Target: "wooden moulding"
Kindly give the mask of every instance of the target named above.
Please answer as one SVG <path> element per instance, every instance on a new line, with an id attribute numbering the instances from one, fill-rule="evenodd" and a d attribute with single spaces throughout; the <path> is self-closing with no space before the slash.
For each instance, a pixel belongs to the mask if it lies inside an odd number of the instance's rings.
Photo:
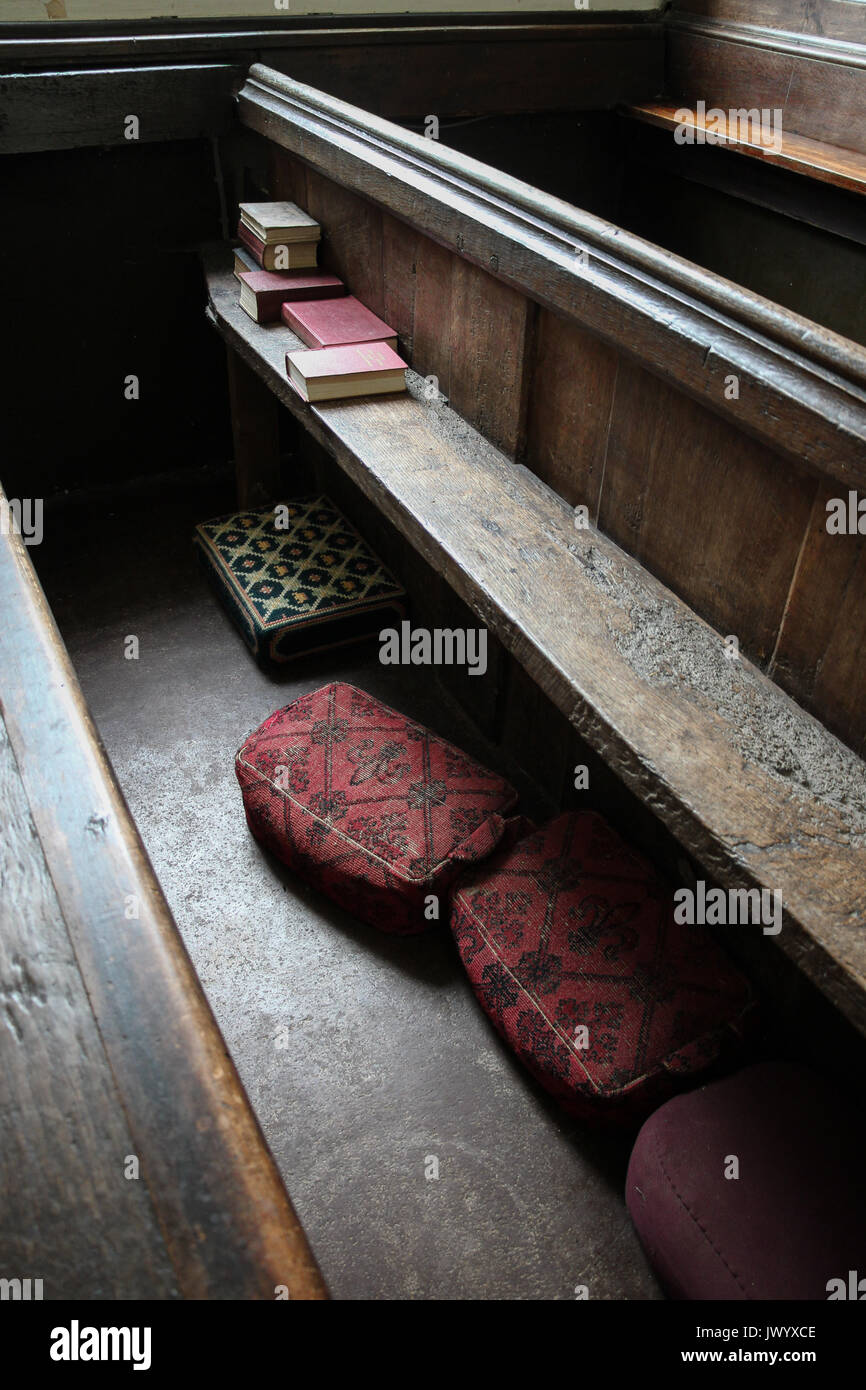
<path id="1" fill-rule="evenodd" d="M 150 21 L 134 23 L 65 23 L 61 26 L 33 23 L 0 28 L 0 62 L 4 67 L 29 62 L 41 65 L 60 61 L 133 59 L 138 61 L 169 55 L 191 59 L 205 53 L 235 54 L 279 51 L 286 53 L 300 49 L 460 43 L 549 43 L 606 41 L 662 45 L 664 31 L 659 15 L 641 11 L 615 15 L 560 11 L 546 16 L 532 11 L 521 14 L 432 15 L 344 16 L 330 22 L 322 17 L 282 17 L 262 22 L 250 16 L 247 20 Z"/>
<path id="2" fill-rule="evenodd" d="M 759 4 L 754 10 L 725 1 L 711 15 L 682 12 L 670 16 L 666 29 L 666 60 L 668 91 L 693 104 L 693 98 L 703 98 L 709 107 L 734 108 L 766 107 L 782 110 L 785 131 L 834 147 L 866 154 L 866 122 L 862 119 L 866 98 L 866 30 L 861 3 L 814 0 L 800 8 Z"/>
<path id="3" fill-rule="evenodd" d="M 770 950 L 779 945 L 859 1029 L 866 1034 L 866 765 L 746 660 L 727 661 L 722 639 L 637 562 L 595 529 L 575 530 L 572 508 L 533 474 L 501 453 L 445 404 L 425 401 L 425 382 L 410 371 L 408 394 L 306 406 L 287 383 L 284 353 L 302 344 L 283 326 L 257 326 L 240 308 L 227 252 L 206 257 L 210 318 L 229 346 L 258 374 L 373 502 L 482 620 L 594 749 L 722 886 L 781 890 L 785 917 L 779 937 L 762 937 Z"/>
<path id="4" fill-rule="evenodd" d="M 16 154 L 99 145 L 131 146 L 125 132 L 128 113 L 135 113 L 139 122 L 138 141 L 145 143 L 227 134 L 232 125 L 232 95 L 244 69 L 221 63 L 203 63 L 196 66 L 168 64 L 128 68 L 0 74 L 0 154 Z"/>
<path id="5" fill-rule="evenodd" d="M 232 99 L 251 62 L 262 58 L 310 83 L 324 85 L 351 100 L 405 120 L 421 120 L 429 110 L 444 118 L 465 115 L 613 108 L 619 101 L 639 101 L 662 90 L 664 51 L 663 26 L 641 17 L 633 21 L 562 14 L 558 23 L 532 18 L 515 24 L 495 15 L 486 22 L 426 22 L 328 20 L 227 23 L 77 24 L 0 25 L 0 153 L 125 143 L 123 120 L 128 111 L 140 115 L 140 141 L 178 139 L 225 134 L 232 116 Z"/>
<path id="6" fill-rule="evenodd" d="M 858 12 L 851 3 L 847 11 L 851 24 L 848 38 L 843 38 L 841 25 L 838 35 L 790 29 L 791 9 L 785 5 L 779 6 L 779 25 L 753 23 L 736 18 L 690 12 L 688 6 L 670 11 L 665 18 L 666 27 L 707 38 L 747 45 L 753 49 L 782 54 L 788 57 L 813 59 L 822 62 L 831 62 L 854 68 L 866 68 L 866 25 L 861 14 L 859 32 L 856 26 Z"/>
<path id="7" fill-rule="evenodd" d="M 140 1260 L 157 1272 L 145 1292 L 141 1272 L 122 1272 L 111 1252 L 112 1242 L 129 1256 L 129 1233 L 111 1231 L 92 1253 L 88 1275 L 120 1296 L 174 1296 L 197 1299 L 274 1299 L 277 1286 L 287 1286 L 291 1299 L 327 1298 L 320 1273 L 201 988 L 99 739 L 63 643 L 21 540 L 12 534 L 0 536 L 0 704 L 11 751 L 50 881 L 50 894 L 21 896 L 19 928 L 33 932 L 34 957 L 23 964 L 50 991 L 58 969 L 47 931 L 68 939 L 60 954 L 76 964 L 75 980 L 64 988 L 59 1019 L 45 1019 L 44 1028 L 63 1032 L 63 1011 L 75 995 L 90 1002 L 76 1037 L 98 1036 L 104 1053 L 94 1057 L 86 1087 L 67 1096 L 70 1125 L 105 1137 L 89 1197 L 79 1187 L 65 1195 L 90 1212 L 104 1209 L 98 1195 L 110 1162 L 117 1161 L 117 1184 L 123 1186 L 123 1154 L 110 1149 L 109 1137 L 127 1129 L 163 1242 L 158 1255 L 142 1246 Z M 60 1212 L 61 1195 L 51 1183 L 58 1155 L 41 1152 L 38 1085 L 61 1085 L 57 1078 L 74 1070 L 74 1057 L 66 1056 L 52 1079 L 21 1071 L 20 1113 L 3 1117 L 23 1128 L 32 1123 L 27 1160 L 45 1167 L 26 1184 L 43 1181 L 45 1209 Z M 101 1073 L 114 1079 L 102 1087 L 106 1114 L 80 1114 Z M 128 895 L 138 900 L 138 918 L 125 920 Z M 66 1276 L 72 1281 L 79 1253 L 72 1248 Z M 53 904 L 63 918 L 37 924 Z M 82 1297 L 74 1286 L 56 1296 Z M 116 1111 L 110 1109 L 112 1084 L 117 1087 Z M 49 1224 L 59 1244 L 69 1237 Z M 112 1209 L 123 1202 L 113 1190 Z M 45 1255 L 54 1268 L 56 1251 Z"/>
<path id="8" fill-rule="evenodd" d="M 252 67 L 238 97 L 241 121 L 331 179 L 365 197 L 521 291 L 529 298 L 584 326 L 747 432 L 791 458 L 852 487 L 866 486 L 866 351 L 855 343 L 595 217 L 479 162 L 257 64 Z M 738 378 L 739 399 L 726 399 L 726 384 L 731 374 Z"/>

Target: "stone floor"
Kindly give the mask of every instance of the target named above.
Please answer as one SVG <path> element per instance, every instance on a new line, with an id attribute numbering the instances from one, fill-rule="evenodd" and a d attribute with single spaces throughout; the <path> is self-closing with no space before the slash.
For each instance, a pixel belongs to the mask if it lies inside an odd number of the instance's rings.
<path id="1" fill-rule="evenodd" d="M 189 541 L 193 522 L 233 508 L 226 478 L 204 473 L 135 488 L 59 499 L 47 511 L 45 542 L 33 556 L 106 747 L 204 988 L 334 1297 L 357 1299 L 571 1299 L 582 1284 L 593 1299 L 660 1299 L 629 1221 L 622 1196 L 630 1139 L 601 1137 L 563 1116 L 502 1045 L 475 1001 L 445 926 L 407 941 L 377 935 L 307 888 L 261 850 L 246 830 L 232 759 L 244 735 L 280 704 L 333 678 L 350 680 L 502 767 L 422 670 L 381 667 L 370 644 L 302 660 L 277 679 L 260 672 L 198 572 Z M 139 660 L 124 659 L 124 638 L 139 637 Z M 427 1179 L 431 1157 L 438 1159 L 439 1179 Z"/>

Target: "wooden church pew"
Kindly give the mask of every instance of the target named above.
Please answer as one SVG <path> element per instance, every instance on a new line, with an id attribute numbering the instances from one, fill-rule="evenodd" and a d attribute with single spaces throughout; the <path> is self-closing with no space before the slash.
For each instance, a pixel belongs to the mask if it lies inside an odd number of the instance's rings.
<path id="1" fill-rule="evenodd" d="M 699 422 L 714 421 L 762 480 L 773 465 L 794 488 L 791 524 L 803 528 L 820 487 L 863 480 L 866 431 L 866 357 L 854 345 L 639 243 L 492 170 L 262 68 L 254 68 L 239 98 L 242 119 L 292 155 L 275 150 L 272 196 L 294 197 L 323 222 L 327 262 L 375 312 L 390 317 L 415 368 L 407 396 L 305 406 L 287 384 L 283 356 L 297 342 L 282 326 L 258 327 L 240 309 L 227 253 L 208 259 L 209 314 L 235 356 L 265 383 L 490 630 L 601 758 L 722 886 L 782 890 L 785 917 L 778 944 L 862 1032 L 866 1030 L 866 864 L 863 853 L 866 770 L 859 759 L 746 658 L 729 661 L 721 633 L 595 524 L 610 498 L 564 482 L 567 460 L 579 478 L 586 461 L 567 435 L 568 414 L 560 400 L 561 437 L 548 447 L 560 474 L 545 482 L 530 398 L 587 387 L 588 411 L 610 418 L 616 376 L 631 380 L 631 412 L 677 411 L 683 397 L 669 388 L 641 397 L 626 346 L 661 377 L 714 406 Z M 736 409 L 723 403 L 722 379 L 735 366 L 744 383 Z M 716 443 L 702 457 L 701 489 L 721 466 Z M 578 227 L 592 247 L 588 265 L 575 266 Z M 758 634 L 744 640 L 766 664 L 768 639 Z M 588 503 L 590 527 L 577 529 L 573 506 Z M 760 488 L 752 482 L 742 504 L 760 508 Z M 576 349 L 570 377 L 556 354 Z M 589 455 L 599 442 L 586 427 L 581 445 Z M 429 399 L 431 375 L 449 402 Z M 795 456 L 810 472 L 791 471 L 783 456 Z"/>
<path id="2" fill-rule="evenodd" d="M 11 1186 L 0 1206 L 0 1268 L 6 1279 L 38 1278 L 44 1299 L 320 1299 L 327 1296 L 321 1276 L 176 928 L 85 704 L 77 679 L 20 536 L 8 525 L 0 529 L 0 768 L 5 822 L 0 847 L 0 1006 L 4 1037 L 0 1175 Z"/>
<path id="3" fill-rule="evenodd" d="M 807 136 L 781 131 L 777 150 L 768 140 L 740 134 L 738 129 L 730 128 L 729 117 L 723 124 L 716 117 L 710 129 L 713 141 L 747 157 L 759 159 L 825 183 L 861 194 L 866 193 L 866 154 L 812 139 Z M 655 103 L 645 103 L 626 108 L 628 114 L 670 132 L 676 131 L 682 121 L 689 130 L 692 139 L 704 144 L 707 136 L 707 122 L 683 103 L 666 101 Z M 679 113 L 689 111 L 685 118 Z"/>

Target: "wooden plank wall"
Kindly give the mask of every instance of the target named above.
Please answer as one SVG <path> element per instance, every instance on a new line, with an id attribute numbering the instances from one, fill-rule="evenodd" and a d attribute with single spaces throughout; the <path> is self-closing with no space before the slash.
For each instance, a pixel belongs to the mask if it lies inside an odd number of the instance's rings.
<path id="1" fill-rule="evenodd" d="M 708 106 L 781 108 L 784 130 L 861 152 L 866 152 L 866 68 L 863 64 L 863 47 L 866 42 L 866 18 L 862 4 L 836 0 L 677 0 L 667 38 L 667 91 L 687 104 L 703 97 Z"/>
<path id="2" fill-rule="evenodd" d="M 866 709 L 856 695 L 866 672 L 866 645 L 854 639 L 866 624 L 866 540 L 858 535 L 828 535 L 825 500 L 841 491 L 759 443 L 591 335 L 539 306 L 474 266 L 273 146 L 272 196 L 295 199 L 323 223 L 323 260 L 373 310 L 395 324 L 401 350 L 420 374 L 434 377 L 453 407 L 512 458 L 530 467 L 572 505 L 586 504 L 591 520 L 650 569 L 723 635 L 736 635 L 741 649 L 860 754 L 866 749 Z M 491 707 L 483 713 L 488 724 L 506 716 Z"/>
<path id="3" fill-rule="evenodd" d="M 551 23 L 488 16 L 482 24 L 430 17 L 419 26 L 401 17 L 341 17 L 338 22 L 273 21 L 273 5 L 263 4 L 259 22 L 177 22 L 144 26 L 85 25 L 87 32 L 69 35 L 63 26 L 46 25 L 44 34 L 0 34 L 0 153 L 128 144 L 125 122 L 129 112 L 139 115 L 141 143 L 225 133 L 231 127 L 233 97 L 251 63 L 262 60 L 302 81 L 392 120 L 423 121 L 429 112 L 445 118 L 508 112 L 529 113 L 611 109 L 621 102 L 646 100 L 662 91 L 664 44 L 662 25 L 642 13 L 633 20 L 578 12 Z"/>

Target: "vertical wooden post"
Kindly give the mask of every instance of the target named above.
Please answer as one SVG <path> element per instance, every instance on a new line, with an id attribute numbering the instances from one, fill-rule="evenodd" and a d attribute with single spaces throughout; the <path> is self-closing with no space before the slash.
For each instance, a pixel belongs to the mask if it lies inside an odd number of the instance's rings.
<path id="1" fill-rule="evenodd" d="M 242 508 L 260 507 L 278 499 L 281 485 L 280 473 L 278 400 L 258 376 L 231 347 L 227 347 L 227 358 L 238 506 Z"/>

